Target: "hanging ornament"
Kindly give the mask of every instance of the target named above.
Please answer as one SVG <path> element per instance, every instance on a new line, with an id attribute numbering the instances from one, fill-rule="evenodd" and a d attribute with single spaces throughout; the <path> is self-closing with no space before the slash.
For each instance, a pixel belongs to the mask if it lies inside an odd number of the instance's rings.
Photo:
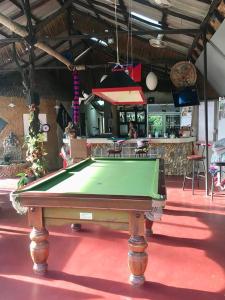
<path id="1" fill-rule="evenodd" d="M 152 71 L 150 72 L 149 72 L 146 78 L 146 85 L 148 89 L 152 91 L 155 90 L 156 86 L 157 86 L 158 82 L 157 76 Z"/>
<path id="2" fill-rule="evenodd" d="M 79 93 L 80 83 L 79 79 L 78 72 L 79 71 L 75 70 L 73 72 L 73 83 L 74 93 L 72 105 L 73 111 L 73 122 L 75 125 L 79 123 Z"/>

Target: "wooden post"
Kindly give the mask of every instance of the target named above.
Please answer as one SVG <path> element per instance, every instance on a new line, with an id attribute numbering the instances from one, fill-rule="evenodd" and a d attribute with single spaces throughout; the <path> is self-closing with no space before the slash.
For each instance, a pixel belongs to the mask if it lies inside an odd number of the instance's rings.
<path id="1" fill-rule="evenodd" d="M 209 161 L 208 142 L 208 107 L 207 88 L 207 42 L 206 35 L 206 31 L 205 29 L 203 38 L 204 46 L 204 94 L 205 120 L 205 137 L 206 149 L 205 147 L 206 155 L 206 167 L 205 182 L 206 196 L 208 196 L 209 190 L 208 186 L 209 178 L 209 171 L 208 173 L 209 165 Z"/>

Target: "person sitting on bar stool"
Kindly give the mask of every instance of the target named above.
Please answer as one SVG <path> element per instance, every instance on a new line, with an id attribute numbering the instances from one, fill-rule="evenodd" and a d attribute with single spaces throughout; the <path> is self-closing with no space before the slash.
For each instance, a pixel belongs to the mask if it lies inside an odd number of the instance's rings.
<path id="1" fill-rule="evenodd" d="M 149 141 L 147 140 L 137 140 L 137 147 L 135 149 L 135 157 L 147 156 L 149 151 Z"/>

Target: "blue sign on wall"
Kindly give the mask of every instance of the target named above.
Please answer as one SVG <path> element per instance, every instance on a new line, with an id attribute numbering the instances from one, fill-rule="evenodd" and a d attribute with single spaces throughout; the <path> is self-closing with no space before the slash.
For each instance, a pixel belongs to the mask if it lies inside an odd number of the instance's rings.
<path id="1" fill-rule="evenodd" d="M 0 119 L 0 132 L 3 130 L 8 123 L 1 118 Z"/>

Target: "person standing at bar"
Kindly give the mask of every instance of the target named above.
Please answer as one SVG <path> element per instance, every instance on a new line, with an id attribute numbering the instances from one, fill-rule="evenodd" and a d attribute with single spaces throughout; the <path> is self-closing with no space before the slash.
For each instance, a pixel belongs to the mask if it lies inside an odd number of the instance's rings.
<path id="1" fill-rule="evenodd" d="M 138 138 L 137 137 L 137 132 L 134 122 L 131 121 L 129 124 L 129 130 L 128 134 L 129 138 L 134 139 Z"/>

